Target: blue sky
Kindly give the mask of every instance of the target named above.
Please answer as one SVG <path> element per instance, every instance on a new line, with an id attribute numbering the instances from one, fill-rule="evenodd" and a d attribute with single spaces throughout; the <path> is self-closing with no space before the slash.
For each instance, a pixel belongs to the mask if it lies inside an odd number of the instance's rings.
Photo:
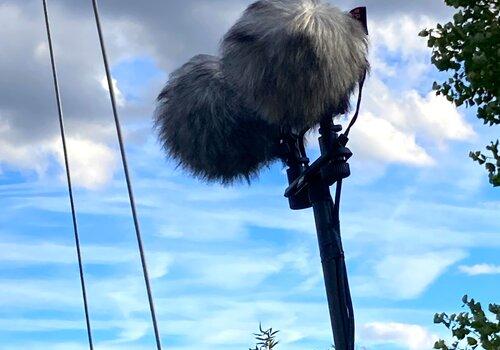
<path id="1" fill-rule="evenodd" d="M 125 129 L 129 158 L 165 349 L 245 349 L 253 344 L 252 334 L 260 324 L 280 329 L 281 349 L 328 349 L 331 338 L 312 211 L 290 212 L 283 196 L 286 180 L 280 163 L 264 171 L 256 182 L 225 188 L 196 181 L 166 160 L 153 133 L 151 119 L 154 98 L 170 71 L 196 53 L 216 53 L 217 42 L 249 1 L 209 1 L 163 2 L 150 0 L 139 3 L 102 0 L 103 20 Z M 432 3 L 406 4 L 388 1 L 366 1 L 370 14 L 372 73 L 368 81 L 361 117 L 352 134 L 352 177 L 346 182 L 342 207 L 343 236 L 356 314 L 359 349 L 376 350 L 412 350 L 432 348 L 433 339 L 446 333 L 431 323 L 435 312 L 458 310 L 465 292 L 485 302 L 500 300 L 500 196 L 490 185 L 484 172 L 467 158 L 468 150 L 481 148 L 499 132 L 482 126 L 471 110 L 459 110 L 429 92 L 433 81 L 440 78 L 429 64 L 429 53 L 417 31 L 449 16 L 446 8 Z M 0 349 L 52 349 L 77 350 L 87 348 L 68 200 L 61 164 L 60 146 L 40 2 L 0 0 L 0 18 L 6 33 L 0 40 L 5 53 L 0 59 L 0 96 Z M 54 34 L 70 143 L 70 159 L 76 185 L 76 198 L 96 349 L 152 349 L 154 344 L 137 250 L 106 90 L 89 6 L 52 0 Z M 345 0 L 336 4 L 346 9 L 366 3 Z M 310 154 L 317 154 L 317 147 L 311 134 Z"/>

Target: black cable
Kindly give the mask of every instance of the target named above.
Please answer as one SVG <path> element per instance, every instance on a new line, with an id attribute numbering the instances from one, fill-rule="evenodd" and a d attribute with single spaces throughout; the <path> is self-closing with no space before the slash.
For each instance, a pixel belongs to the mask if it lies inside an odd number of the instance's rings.
<path id="1" fill-rule="evenodd" d="M 72 186 L 71 174 L 69 164 L 65 132 L 63 111 L 59 88 L 57 71 L 52 41 L 48 11 L 47 1 L 43 0 L 44 15 L 51 62 L 54 85 L 57 106 L 59 118 L 59 122 L 64 158 L 67 181 L 70 202 L 72 217 L 76 249 L 78 261 L 79 271 L 83 300 L 85 316 L 89 346 L 90 350 L 93 350 L 93 344 L 89 313 L 86 290 L 80 244 L 77 220 Z"/>
<path id="2" fill-rule="evenodd" d="M 335 223 L 337 227 L 337 230 L 341 231 L 340 230 L 340 224 L 339 220 L 340 216 L 340 203 L 342 187 L 343 180 L 339 179 L 336 184 L 336 189 L 334 205 L 334 215 L 336 216 L 335 220 L 336 219 Z"/>
<path id="3" fill-rule="evenodd" d="M 348 323 L 346 324 L 347 328 L 348 342 L 348 350 L 354 350 L 355 346 L 355 329 L 354 312 L 348 279 L 347 268 L 345 261 L 345 257 L 341 255 L 337 268 L 337 275 L 339 279 L 338 284 L 343 290 L 343 296 L 346 298 L 343 301 L 347 310 Z M 334 221 L 336 228 L 340 236 L 340 204 L 342 188 L 342 180 L 337 180 L 335 199 L 333 215 L 334 215 Z"/>
<path id="4" fill-rule="evenodd" d="M 344 272 L 345 280 L 344 278 L 346 292 L 345 293 L 347 297 L 346 304 L 349 314 L 349 333 L 348 333 L 351 343 L 351 349 L 353 349 L 354 350 L 355 346 L 355 326 L 354 311 L 351 294 L 350 290 L 346 265 L 344 260 L 343 269 L 344 267 Z"/>
<path id="5" fill-rule="evenodd" d="M 158 350 L 162 350 L 161 342 L 152 293 L 143 245 L 133 191 L 127 161 L 122 133 L 116 105 L 114 89 L 111 75 L 101 26 L 97 0 L 92 0 L 93 9 L 102 53 L 109 91 L 113 113 L 120 150 L 125 176 L 134 224 L 141 261 L 144 278 L 146 287 L 155 337 Z"/>
<path id="6" fill-rule="evenodd" d="M 359 88 L 358 97 L 355 114 L 354 115 L 349 125 L 344 134 L 346 136 L 348 136 L 351 129 L 356 122 L 358 118 L 360 110 L 362 99 L 362 97 L 363 89 L 366 78 L 367 73 L 365 71 L 359 83 Z"/>

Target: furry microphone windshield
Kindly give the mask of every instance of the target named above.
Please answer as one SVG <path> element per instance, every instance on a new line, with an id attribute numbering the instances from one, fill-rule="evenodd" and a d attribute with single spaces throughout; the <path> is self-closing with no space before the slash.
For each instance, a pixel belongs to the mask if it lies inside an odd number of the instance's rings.
<path id="1" fill-rule="evenodd" d="M 367 38 L 362 25 L 349 14 L 318 0 L 260 0 L 249 6 L 242 16 L 224 37 L 221 48 L 222 54 L 223 70 L 235 90 L 245 98 L 246 103 L 257 111 L 270 122 L 292 130 L 298 131 L 315 126 L 325 114 L 337 115 L 347 112 L 349 105 L 349 99 L 355 87 L 369 68 L 367 57 Z"/>
<path id="2" fill-rule="evenodd" d="M 277 159 L 274 152 L 275 146 L 279 139 L 278 127 L 270 125 L 264 120 L 242 104 L 239 96 L 229 87 L 221 71 L 221 63 L 217 57 L 206 55 L 199 55 L 171 74 L 170 79 L 158 98 L 159 103 L 155 116 L 155 123 L 162 143 L 168 154 L 184 168 L 196 176 L 209 181 L 216 181 L 226 184 L 242 179 L 250 180 L 264 166 Z"/>

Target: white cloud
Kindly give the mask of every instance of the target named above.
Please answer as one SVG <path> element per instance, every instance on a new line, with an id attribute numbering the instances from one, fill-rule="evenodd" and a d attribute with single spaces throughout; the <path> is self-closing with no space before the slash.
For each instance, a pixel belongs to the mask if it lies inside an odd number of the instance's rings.
<path id="1" fill-rule="evenodd" d="M 375 49 L 384 48 L 393 53 L 400 53 L 404 59 L 408 59 L 409 57 L 429 53 L 429 49 L 427 47 L 425 38 L 418 37 L 418 33 L 424 28 L 432 26 L 435 22 L 430 18 L 425 16 L 413 17 L 405 15 L 396 17 L 386 17 L 385 19 L 376 21 L 370 30 L 370 40 Z"/>
<path id="2" fill-rule="evenodd" d="M 24 348 L 34 350 L 45 350 L 49 348 L 52 350 L 84 350 L 88 349 L 88 345 L 81 343 L 58 342 L 58 343 L 51 342 L 49 343 L 45 341 L 39 342 L 25 342 L 21 347 Z M 3 349 L 8 350 L 14 350 L 19 349 L 19 344 L 9 345 Z"/>
<path id="3" fill-rule="evenodd" d="M 33 311 L 42 310 L 59 310 L 79 307 L 81 302 L 79 298 L 79 291 L 77 283 L 72 283 L 68 281 L 51 279 L 50 280 L 36 279 L 32 279 L 28 280 L 24 279 L 0 279 L 0 305 L 4 311 L 8 308 L 15 308 Z"/>
<path id="4" fill-rule="evenodd" d="M 75 185 L 90 189 L 99 189 L 109 183 L 112 179 L 117 166 L 117 161 L 115 152 L 108 146 L 102 143 L 93 141 L 89 139 L 77 138 L 67 138 L 68 155 L 72 178 Z M 55 141 L 52 146 L 53 151 L 57 153 L 60 165 L 64 167 L 64 161 L 62 147 L 59 141 Z M 61 179 L 65 181 L 64 174 Z"/>
<path id="5" fill-rule="evenodd" d="M 441 96 L 437 96 L 433 91 L 424 97 L 421 96 L 414 90 L 407 93 L 403 102 L 407 102 L 406 105 L 409 110 L 415 110 L 413 114 L 409 113 L 410 122 L 406 125 L 413 126 L 418 130 L 420 129 L 428 135 L 436 140 L 458 140 L 465 141 L 474 136 L 475 134 L 470 124 L 466 123 L 465 119 L 458 111 L 454 105 Z"/>
<path id="6" fill-rule="evenodd" d="M 88 344 L 84 340 L 78 343 L 76 342 L 65 342 L 59 341 L 56 343 L 52 341 L 48 340 L 39 340 L 38 342 L 30 341 L 22 341 L 18 343 L 11 345 L 9 344 L 1 350 L 17 350 L 20 348 L 34 350 L 44 350 L 48 349 L 55 350 L 88 350 L 89 348 Z M 151 346 L 141 345 L 134 345 L 114 344 L 107 342 L 96 341 L 95 348 L 103 348 L 109 350 L 147 350 L 151 348 Z M 170 349 L 176 349 L 171 347 Z"/>
<path id="7" fill-rule="evenodd" d="M 168 274 L 170 267 L 173 263 L 174 259 L 172 255 L 164 252 L 163 253 L 158 252 L 154 253 L 148 253 L 147 255 L 149 274 L 151 278 L 156 279 L 162 278 Z"/>
<path id="8" fill-rule="evenodd" d="M 466 253 L 459 250 L 451 251 L 427 252 L 420 254 L 410 254 L 402 255 L 388 254 L 381 260 L 375 263 L 373 270 L 373 274 L 368 276 L 356 276 L 354 279 L 354 285 L 353 289 L 354 293 L 364 296 L 375 296 L 388 299 L 413 299 L 418 297 L 424 293 L 429 286 L 446 271 L 449 266 L 466 257 Z"/>
<path id="9" fill-rule="evenodd" d="M 391 163 L 404 163 L 419 166 L 425 166 L 432 165 L 434 161 L 421 146 L 417 145 L 414 134 L 406 134 L 394 127 L 391 123 L 384 119 L 375 117 L 370 113 L 364 113 L 352 133 L 352 149 L 361 157 L 365 159 L 374 160 Z"/>
<path id="10" fill-rule="evenodd" d="M 400 323 L 390 323 L 375 322 L 364 324 L 359 331 L 363 342 L 370 344 L 395 344 L 403 347 L 409 350 L 419 350 L 432 348 L 434 343 L 438 338 L 438 336 L 429 332 L 426 328 L 416 325 Z"/>
<path id="11" fill-rule="evenodd" d="M 430 18 L 423 16 L 414 18 L 407 15 L 395 18 L 376 20 L 372 27 L 370 36 L 372 45 L 371 59 L 372 73 L 367 80 L 360 118 L 353 130 L 351 143 L 356 154 L 364 161 L 377 161 L 381 167 L 388 163 L 397 163 L 415 166 L 429 166 L 434 164 L 434 151 L 444 149 L 449 141 L 468 141 L 475 136 L 474 130 L 465 120 L 464 116 L 460 114 L 454 105 L 441 96 L 436 96 L 434 92 L 421 93 L 421 87 L 426 85 L 427 91 L 431 90 L 432 76 L 432 67 L 430 63 L 430 53 L 425 40 L 417 35 L 420 30 L 433 24 Z M 383 174 L 383 170 L 377 172 Z"/>
<path id="12" fill-rule="evenodd" d="M 406 133 L 419 133 L 434 143 L 438 143 L 450 140 L 456 140 L 465 141 L 474 136 L 474 132 L 472 128 L 458 111 L 454 105 L 441 96 L 436 96 L 434 92 L 429 92 L 426 96 L 422 96 L 415 90 L 409 90 L 399 93 L 392 90 L 380 79 L 373 77 L 368 83 L 366 99 L 363 107 L 377 117 L 384 118 L 400 130 Z"/>
<path id="13" fill-rule="evenodd" d="M 415 89 L 426 83 L 427 90 L 431 90 L 431 79 L 429 75 L 432 68 L 428 61 L 430 53 L 424 40 L 417 35 L 420 29 L 431 25 L 432 21 L 428 17 L 411 18 L 404 16 L 400 18 L 378 21 L 373 27 L 371 38 L 373 48 L 371 56 L 372 74 L 367 80 L 360 118 L 353 130 L 351 143 L 357 155 L 365 161 L 377 161 L 381 167 L 385 163 L 399 163 L 414 166 L 431 166 L 434 162 L 432 152 L 437 145 L 439 149 L 445 148 L 449 141 L 468 141 L 475 136 L 474 130 L 465 120 L 464 116 L 460 114 L 454 105 L 441 96 L 436 96 L 433 91 L 423 94 Z M 394 55 L 398 59 L 391 59 L 389 55 Z"/>
<path id="14" fill-rule="evenodd" d="M 49 242 L 22 242 L 18 238 L 15 242 L 0 242 L 0 249 L 3 253 L 0 256 L 0 262 L 5 263 L 13 263 L 24 266 L 47 264 L 76 264 L 76 254 L 74 245 L 66 245 Z M 85 264 L 115 264 L 136 263 L 137 252 L 131 249 L 121 248 L 109 245 L 86 245 L 83 250 Z M 167 257 L 157 257 L 155 253 L 154 259 L 163 262 Z"/>
<path id="15" fill-rule="evenodd" d="M 177 270 L 182 269 L 188 278 L 177 281 L 177 284 L 186 286 L 201 285 L 219 290 L 234 291 L 250 290 L 263 285 L 267 279 L 284 272 L 297 274 L 300 280 L 309 285 L 305 286 L 298 282 L 297 291 L 305 292 L 305 287 L 312 288 L 319 284 L 321 275 L 319 262 L 311 263 L 312 255 L 310 251 L 304 248 L 298 248 L 282 251 L 263 248 L 242 249 L 233 249 L 230 255 L 219 251 L 211 252 L 176 252 L 171 254 Z"/>
<path id="16" fill-rule="evenodd" d="M 433 25 L 433 21 L 428 17 L 424 16 L 412 17 L 406 15 L 402 16 L 386 16 L 382 19 L 374 22 L 370 29 L 370 41 L 372 45 L 371 59 L 373 71 L 376 75 L 394 78 L 392 81 L 405 90 L 423 84 L 421 83 L 430 84 L 424 80 L 432 70 L 430 63 L 430 49 L 427 47 L 425 38 L 418 37 L 418 34 L 422 29 Z"/>
<path id="17" fill-rule="evenodd" d="M 0 85 L 0 167 L 30 173 L 34 171 L 40 177 L 46 174 L 47 169 L 51 169 L 53 157 L 61 153 L 57 142 L 59 134 L 46 36 L 41 9 L 32 2 L 3 1 L 0 7 L 0 18 L 5 34 L 0 39 L 3 54 L 0 58 L 0 74 L 2 78 Z M 73 149 L 74 176 L 76 185 L 91 189 L 101 188 L 113 177 L 114 157 L 108 145 L 112 136 L 109 132 L 109 100 L 102 83 L 103 69 L 99 48 L 96 44 L 95 23 L 90 16 L 68 16 L 63 4 L 53 3 L 50 10 L 53 27 L 54 47 L 59 70 L 60 83 L 67 128 L 69 147 Z M 108 41 L 112 63 L 134 56 L 147 54 L 148 49 L 138 38 L 141 34 L 140 26 L 122 18 L 108 22 Z M 117 81 L 113 80 L 119 105 L 123 106 L 126 100 L 118 87 Z"/>
<path id="18" fill-rule="evenodd" d="M 46 156 L 49 146 L 48 144 L 32 144 L 18 145 L 10 140 L 13 129 L 7 113 L 0 111 L 0 165 L 5 165 L 7 164 L 17 170 L 33 170 L 39 175 L 44 173 L 48 165 L 43 160 Z"/>
<path id="19" fill-rule="evenodd" d="M 145 319 L 141 320 L 134 320 L 128 319 L 122 323 L 120 333 L 118 339 L 112 341 L 107 344 L 120 344 L 133 342 L 139 340 L 148 334 L 150 330 L 151 326 L 149 322 Z"/>
<path id="20" fill-rule="evenodd" d="M 464 273 L 471 276 L 482 275 L 487 275 L 500 274 L 500 265 L 486 264 L 478 264 L 470 266 L 465 265 L 459 266 L 459 270 Z"/>
<path id="21" fill-rule="evenodd" d="M 350 143 L 355 154 L 364 161 L 376 161 L 381 166 L 388 163 L 397 163 L 423 167 L 432 166 L 435 162 L 430 152 L 436 145 L 438 149 L 444 149 L 449 141 L 468 141 L 475 136 L 475 132 L 458 111 L 455 106 L 441 96 L 436 96 L 432 91 L 423 97 L 415 90 L 408 90 L 401 92 L 395 92 L 375 74 L 369 78 L 359 120 L 353 129 Z"/>
<path id="22" fill-rule="evenodd" d="M 473 129 L 452 104 L 442 97 L 431 92 L 422 97 L 416 90 L 408 90 L 401 92 L 396 92 L 383 82 L 381 78 L 375 74 L 368 79 L 360 116 L 352 131 L 350 144 L 357 157 L 359 157 L 364 161 L 376 161 L 380 166 L 389 163 L 397 163 L 421 167 L 432 166 L 435 162 L 430 152 L 435 144 L 442 149 L 448 141 L 466 141 L 475 136 Z"/>
<path id="23" fill-rule="evenodd" d="M 116 102 L 118 107 L 123 107 L 125 104 L 125 98 L 122 93 L 118 86 L 118 81 L 114 78 L 112 78 L 112 83 L 113 89 L 115 96 Z M 108 81 L 106 76 L 105 76 L 100 79 L 100 83 L 102 88 L 109 93 L 109 88 Z"/>
<path id="24" fill-rule="evenodd" d="M 0 165 L 7 166 L 19 171 L 34 171 L 39 175 L 44 174 L 48 166 L 46 160 L 48 144 L 29 145 L 23 146 L 16 145 L 1 139 L 1 132 L 0 134 Z"/>
<path id="25" fill-rule="evenodd" d="M 152 197 L 148 207 L 148 215 L 166 224 L 162 225 L 158 231 L 161 236 L 171 238 L 179 238 L 196 241 L 233 240 L 247 233 L 249 227 L 258 227 L 272 229 L 290 230 L 296 232 L 314 233 L 314 221 L 309 212 L 292 212 L 287 208 L 285 200 L 281 199 L 279 193 L 275 196 L 265 196 L 275 204 L 268 203 L 265 207 L 261 205 L 256 209 L 256 201 L 252 201 L 247 205 L 235 205 L 236 200 L 217 207 L 202 204 L 194 205 L 181 199 L 177 202 L 166 203 L 158 196 Z M 188 190 L 179 188 L 170 192 L 171 196 L 187 197 Z"/>
<path id="26" fill-rule="evenodd" d="M 49 47 L 47 42 L 40 42 L 35 46 L 34 53 L 34 57 L 41 62 L 45 62 L 45 61 L 50 54 Z"/>

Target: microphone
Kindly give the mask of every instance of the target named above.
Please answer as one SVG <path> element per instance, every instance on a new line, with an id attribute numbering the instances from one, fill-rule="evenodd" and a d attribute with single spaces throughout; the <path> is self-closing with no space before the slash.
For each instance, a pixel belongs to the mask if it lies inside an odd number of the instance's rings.
<path id="1" fill-rule="evenodd" d="M 248 7 L 240 18 L 223 38 L 220 49 L 221 57 L 199 54 L 171 74 L 169 80 L 159 96 L 155 117 L 155 125 L 161 142 L 168 156 L 193 175 L 204 180 L 228 184 L 241 180 L 250 181 L 264 167 L 279 159 L 286 163 L 287 141 L 292 136 L 301 138 L 307 130 L 318 125 L 322 119 L 345 113 L 349 108 L 349 100 L 357 84 L 362 81 L 369 67 L 367 35 L 362 24 L 351 15 L 318 0 L 259 0 Z"/>
<path id="2" fill-rule="evenodd" d="M 260 0 L 249 6 L 242 16 L 224 37 L 221 47 L 223 70 L 238 92 L 244 97 L 247 104 L 251 106 L 270 122 L 291 130 L 299 131 L 316 126 L 325 115 L 335 115 L 347 113 L 349 106 L 349 99 L 355 87 L 369 68 L 367 35 L 362 24 L 351 15 L 318 0 Z"/>
<path id="3" fill-rule="evenodd" d="M 276 147 L 279 140 L 279 127 L 270 124 L 244 105 L 239 96 L 228 84 L 222 72 L 219 58 L 207 55 L 198 55 L 170 75 L 169 81 L 158 96 L 158 104 L 155 114 L 155 125 L 164 148 L 169 156 L 185 169 L 195 176 L 204 180 L 229 184 L 235 181 L 244 179 L 249 182 L 262 168 L 277 159 Z"/>

